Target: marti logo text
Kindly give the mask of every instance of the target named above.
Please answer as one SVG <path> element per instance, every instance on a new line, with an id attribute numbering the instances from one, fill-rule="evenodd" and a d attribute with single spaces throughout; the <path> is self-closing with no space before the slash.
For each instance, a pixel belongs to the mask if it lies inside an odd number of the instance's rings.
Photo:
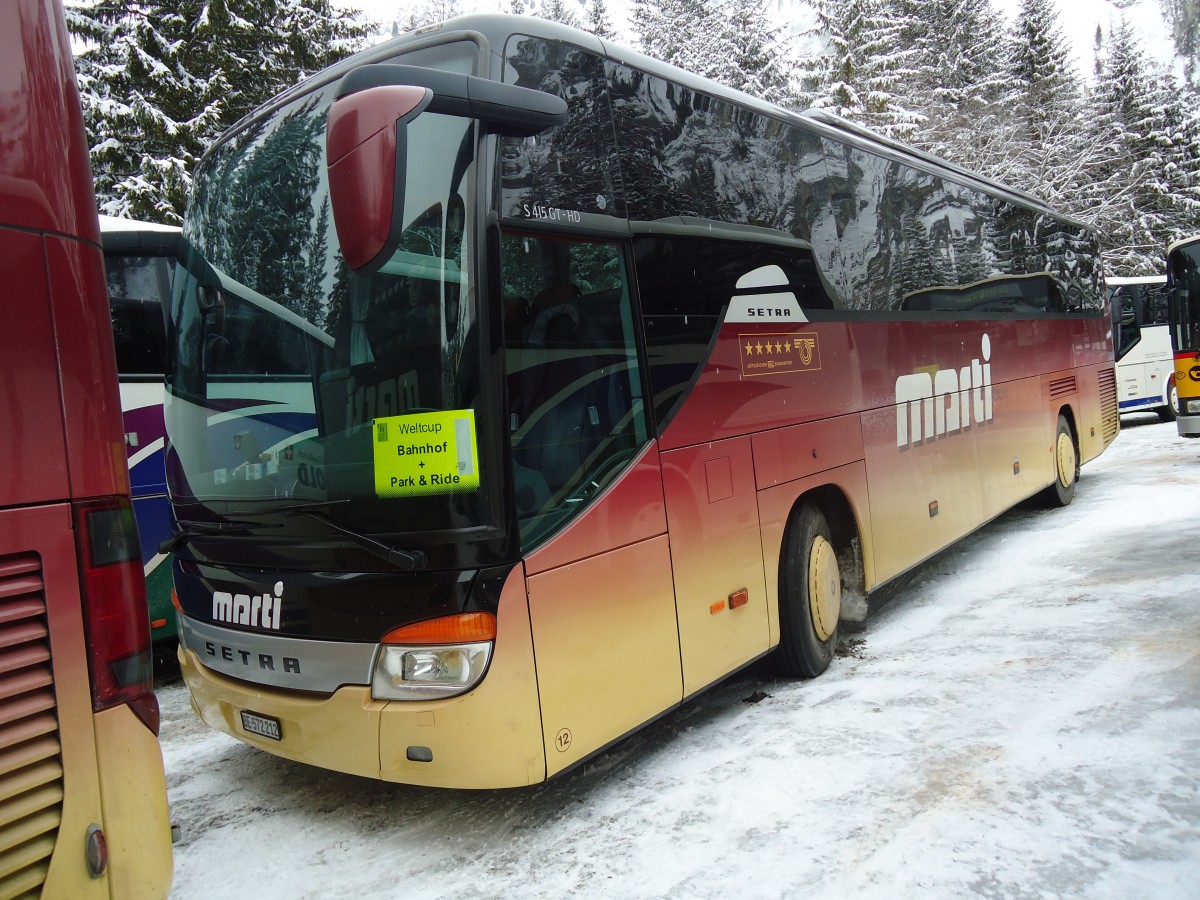
<path id="1" fill-rule="evenodd" d="M 279 581 L 275 584 L 273 593 L 264 593 L 260 595 L 234 594 L 227 592 L 213 592 L 212 621 L 249 626 L 279 631 L 282 601 L 284 589 L 283 582 Z"/>
<path id="2" fill-rule="evenodd" d="M 897 446 L 906 447 L 966 430 L 971 424 L 982 425 L 993 420 L 993 401 L 990 359 L 991 352 L 990 337 L 986 333 L 982 337 L 980 358 L 971 359 L 969 364 L 958 368 L 939 368 L 933 373 L 923 371 L 897 377 L 895 385 Z"/>

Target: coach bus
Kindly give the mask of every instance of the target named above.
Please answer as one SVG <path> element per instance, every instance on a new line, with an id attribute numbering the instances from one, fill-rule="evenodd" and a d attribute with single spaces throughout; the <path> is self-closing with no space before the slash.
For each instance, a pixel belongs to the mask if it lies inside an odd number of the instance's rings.
<path id="1" fill-rule="evenodd" d="M 151 683 L 150 641 L 144 587 L 122 446 L 121 418 L 99 230 L 84 128 L 74 77 L 71 43 L 59 4 L 39 0 L 0 0 L 0 60 L 5 75 L 0 98 L 0 301 L 5 313 L 0 336 L 0 424 L 4 431 L 5 462 L 0 468 L 0 896 L 118 899 L 166 897 L 172 877 L 171 833 L 162 756 L 158 742 L 159 710 Z"/>
<path id="2" fill-rule="evenodd" d="M 1168 249 L 1167 266 L 1168 277 L 1169 321 L 1175 368 L 1175 378 L 1178 396 L 1178 412 L 1177 427 L 1180 435 L 1186 437 L 1200 437 L 1200 236 L 1173 243 Z"/>
<path id="3" fill-rule="evenodd" d="M 177 633 L 172 603 L 170 567 L 159 546 L 171 536 L 171 514 L 166 492 L 164 456 L 163 381 L 165 370 L 165 325 L 180 231 L 178 227 L 101 215 L 100 224 L 119 381 L 126 454 L 146 584 L 152 642 L 160 644 L 171 641 Z"/>
<path id="4" fill-rule="evenodd" d="M 1178 405 L 1174 367 L 1167 316 L 1166 275 L 1128 277 L 1107 277 L 1106 283 L 1109 300 L 1122 319 L 1115 347 L 1118 405 L 1121 413 L 1152 411 L 1164 422 L 1175 420 Z"/>
<path id="5" fill-rule="evenodd" d="M 1081 464 L 1099 455 L 1119 432 L 1112 344 L 1094 232 L 1036 199 L 822 113 L 793 114 L 559 24 L 529 17 L 468 16 L 397 38 L 337 65 L 265 105 L 216 141 L 199 165 L 187 212 L 170 325 L 166 409 L 181 665 L 196 710 L 213 727 L 280 756 L 359 775 L 423 785 L 480 788 L 533 784 L 558 775 L 768 653 L 789 676 L 816 676 L 831 663 L 842 613 L 885 583 L 1029 496 L 1070 503 Z"/>

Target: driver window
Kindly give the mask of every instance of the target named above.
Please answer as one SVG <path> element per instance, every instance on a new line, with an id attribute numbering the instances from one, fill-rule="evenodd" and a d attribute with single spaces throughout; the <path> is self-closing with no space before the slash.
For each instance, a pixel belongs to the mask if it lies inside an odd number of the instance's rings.
<path id="1" fill-rule="evenodd" d="M 548 538 L 584 508 L 640 450 L 648 438 L 624 253 L 620 244 L 510 232 L 502 235 L 502 266 L 509 422 L 515 490 L 523 549 L 528 549 Z"/>

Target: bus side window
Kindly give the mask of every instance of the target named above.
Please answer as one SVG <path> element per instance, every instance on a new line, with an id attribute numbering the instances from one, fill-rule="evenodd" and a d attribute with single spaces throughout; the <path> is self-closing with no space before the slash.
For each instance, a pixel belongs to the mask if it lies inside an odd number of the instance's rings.
<path id="1" fill-rule="evenodd" d="M 634 254 L 648 355 L 648 369 L 656 420 L 661 425 L 667 422 L 706 354 L 721 321 L 723 310 L 738 291 L 737 282 L 747 273 L 763 267 L 776 267 L 787 277 L 787 284 L 804 313 L 835 309 L 836 303 L 830 281 L 807 242 L 781 243 L 664 234 L 634 237 Z"/>
<path id="2" fill-rule="evenodd" d="M 110 312 L 119 373 L 123 375 L 163 375 L 165 371 L 165 309 L 170 296 L 170 285 L 167 259 L 163 257 L 110 256 L 106 257 L 106 277 L 110 302 Z"/>
<path id="3" fill-rule="evenodd" d="M 1145 289 L 1148 299 L 1148 315 L 1147 324 L 1164 325 L 1169 323 L 1168 308 L 1168 296 L 1165 286 L 1156 285 Z"/>
<path id="4" fill-rule="evenodd" d="M 502 274 L 505 290 L 505 332 L 509 425 L 518 512 L 525 548 L 578 512 L 648 439 L 629 293 L 621 245 L 508 233 L 502 237 Z"/>
<path id="5" fill-rule="evenodd" d="M 1142 299 L 1138 285 L 1123 285 L 1110 289 L 1110 301 L 1114 323 L 1114 350 L 1116 359 L 1120 361 L 1140 340 L 1140 325 L 1144 323 L 1138 313 L 1138 307 Z"/>

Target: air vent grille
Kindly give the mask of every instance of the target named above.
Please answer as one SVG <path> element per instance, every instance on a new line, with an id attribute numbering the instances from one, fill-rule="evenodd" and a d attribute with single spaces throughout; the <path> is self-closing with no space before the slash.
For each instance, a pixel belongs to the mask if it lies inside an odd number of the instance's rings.
<path id="1" fill-rule="evenodd" d="M 41 563 L 35 553 L 0 557 L 0 896 L 10 897 L 39 892 L 48 869 L 62 815 L 63 773 Z"/>
<path id="2" fill-rule="evenodd" d="M 1098 376 L 1101 407 L 1103 437 L 1105 444 L 1109 443 L 1117 436 L 1120 427 L 1117 395 L 1115 369 L 1105 369 L 1100 371 Z"/>
<path id="3" fill-rule="evenodd" d="M 1049 384 L 1049 389 L 1050 397 L 1053 401 L 1077 392 L 1077 383 L 1074 375 L 1066 377 L 1052 380 Z"/>

